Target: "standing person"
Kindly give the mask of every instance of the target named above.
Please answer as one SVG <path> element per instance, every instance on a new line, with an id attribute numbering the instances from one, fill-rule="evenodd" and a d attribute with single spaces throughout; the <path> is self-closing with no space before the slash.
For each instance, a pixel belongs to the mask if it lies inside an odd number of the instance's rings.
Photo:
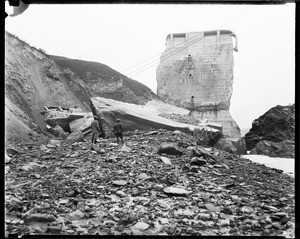
<path id="1" fill-rule="evenodd" d="M 122 144 L 124 144 L 123 137 L 123 126 L 121 122 L 120 123 L 120 119 L 117 119 L 117 121 L 114 125 L 114 131 L 118 145 L 119 143 L 119 139 L 120 139 Z"/>
<path id="2" fill-rule="evenodd" d="M 91 124 L 92 136 L 91 142 L 92 140 L 92 145 L 97 143 L 97 138 L 100 132 L 100 129 L 98 119 L 97 121 L 98 117 L 96 116 L 94 116 L 94 120 Z"/>

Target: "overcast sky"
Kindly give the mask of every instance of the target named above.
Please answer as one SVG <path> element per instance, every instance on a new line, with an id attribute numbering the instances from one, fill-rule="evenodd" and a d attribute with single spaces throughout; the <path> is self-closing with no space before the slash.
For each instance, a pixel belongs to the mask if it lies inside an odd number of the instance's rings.
<path id="1" fill-rule="evenodd" d="M 5 27 L 8 32 L 15 34 L 30 44 L 43 49 L 49 54 L 57 55 L 102 63 L 126 75 L 131 71 L 123 71 L 133 66 L 130 70 L 135 72 L 128 76 L 148 86 L 156 93 L 156 69 L 159 62 L 159 57 L 165 48 L 165 41 L 168 34 L 222 29 L 231 30 L 237 35 L 239 52 L 234 52 L 234 74 L 233 91 L 231 102 L 230 113 L 241 128 L 250 128 L 253 120 L 257 118 L 276 105 L 287 105 L 295 102 L 295 3 L 289 3 L 284 5 L 203 5 L 195 4 L 185 5 L 181 4 L 171 5 L 160 4 L 154 5 L 139 4 L 131 5 L 126 4 L 118 5 L 113 4 L 107 5 L 102 4 L 94 5 L 86 4 L 74 5 L 48 5 L 40 4 L 32 5 L 22 14 L 15 17 L 7 17 L 5 21 Z M 136 65 L 148 59 L 144 64 Z M 144 70 L 139 74 L 138 69 Z M 8 14 L 11 9 L 7 9 Z"/>

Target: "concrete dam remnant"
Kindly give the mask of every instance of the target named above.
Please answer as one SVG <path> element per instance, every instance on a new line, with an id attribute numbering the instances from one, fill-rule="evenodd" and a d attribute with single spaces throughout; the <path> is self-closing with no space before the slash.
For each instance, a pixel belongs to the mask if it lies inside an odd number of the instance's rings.
<path id="1" fill-rule="evenodd" d="M 238 126 L 232 118 L 229 112 L 230 100 L 232 93 L 234 60 L 233 59 L 233 51 L 237 51 L 237 37 L 231 30 L 215 30 L 213 31 L 178 33 L 172 33 L 167 36 L 166 43 L 166 50 L 162 53 L 156 73 L 157 85 L 157 94 L 164 102 L 188 109 L 190 110 L 190 114 L 196 118 L 200 119 L 204 119 L 223 124 L 223 136 L 234 137 L 240 137 L 240 130 Z M 232 37 L 236 38 L 234 45 Z"/>

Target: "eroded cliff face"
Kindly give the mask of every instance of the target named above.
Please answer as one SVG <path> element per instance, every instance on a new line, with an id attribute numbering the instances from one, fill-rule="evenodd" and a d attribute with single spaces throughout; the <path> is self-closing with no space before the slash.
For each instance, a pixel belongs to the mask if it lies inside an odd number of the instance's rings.
<path id="1" fill-rule="evenodd" d="M 42 131 L 46 132 L 46 125 L 43 117 L 40 113 L 45 105 L 49 106 L 74 107 L 76 106 L 84 111 L 89 111 L 89 94 L 88 89 L 83 81 L 79 77 L 68 72 L 59 67 L 53 60 L 41 51 L 32 47 L 23 41 L 7 32 L 5 34 L 5 98 L 6 96 L 5 114 L 6 139 L 10 140 L 20 137 L 30 130 L 39 126 Z"/>
<path id="2" fill-rule="evenodd" d="M 168 103 L 191 110 L 191 114 L 195 117 L 201 119 L 206 119 L 223 124 L 223 134 L 231 137 L 240 137 L 240 130 L 238 126 L 232 118 L 229 112 L 230 100 L 232 94 L 233 76 L 233 67 L 234 63 L 233 56 L 233 51 L 237 49 L 237 41 L 233 46 L 232 36 L 235 36 L 233 32 L 225 30 L 216 30 L 218 31 L 185 33 L 179 34 L 169 34 L 166 41 L 166 48 L 161 56 L 161 60 L 157 70 L 157 95 L 163 100 Z"/>

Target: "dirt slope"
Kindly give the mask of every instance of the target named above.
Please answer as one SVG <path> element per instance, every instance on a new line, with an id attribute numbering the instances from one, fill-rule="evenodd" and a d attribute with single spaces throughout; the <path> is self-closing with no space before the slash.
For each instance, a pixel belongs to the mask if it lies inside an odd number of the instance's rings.
<path id="1" fill-rule="evenodd" d="M 138 104 L 142 105 L 153 99 L 157 99 L 157 96 L 146 86 L 119 73 L 108 66 L 97 62 L 86 61 L 57 56 L 51 55 L 51 58 L 59 65 L 65 69 L 69 68 L 70 70 L 74 72 L 81 77 L 90 88 L 93 95 L 116 100 L 124 102 Z"/>
<path id="2" fill-rule="evenodd" d="M 140 83 L 127 78 L 111 68 L 100 63 L 81 61 L 55 56 L 50 57 L 41 50 L 36 49 L 12 34 L 5 32 L 5 95 L 7 100 L 5 117 L 6 139 L 11 140 L 26 136 L 28 131 L 38 125 L 46 133 L 46 129 L 43 117 L 40 113 L 44 106 L 59 106 L 67 108 L 76 106 L 86 112 L 90 111 L 89 100 L 91 96 L 100 96 L 137 104 L 144 104 L 157 96 L 148 88 Z M 91 72 L 86 78 L 85 72 Z"/>

